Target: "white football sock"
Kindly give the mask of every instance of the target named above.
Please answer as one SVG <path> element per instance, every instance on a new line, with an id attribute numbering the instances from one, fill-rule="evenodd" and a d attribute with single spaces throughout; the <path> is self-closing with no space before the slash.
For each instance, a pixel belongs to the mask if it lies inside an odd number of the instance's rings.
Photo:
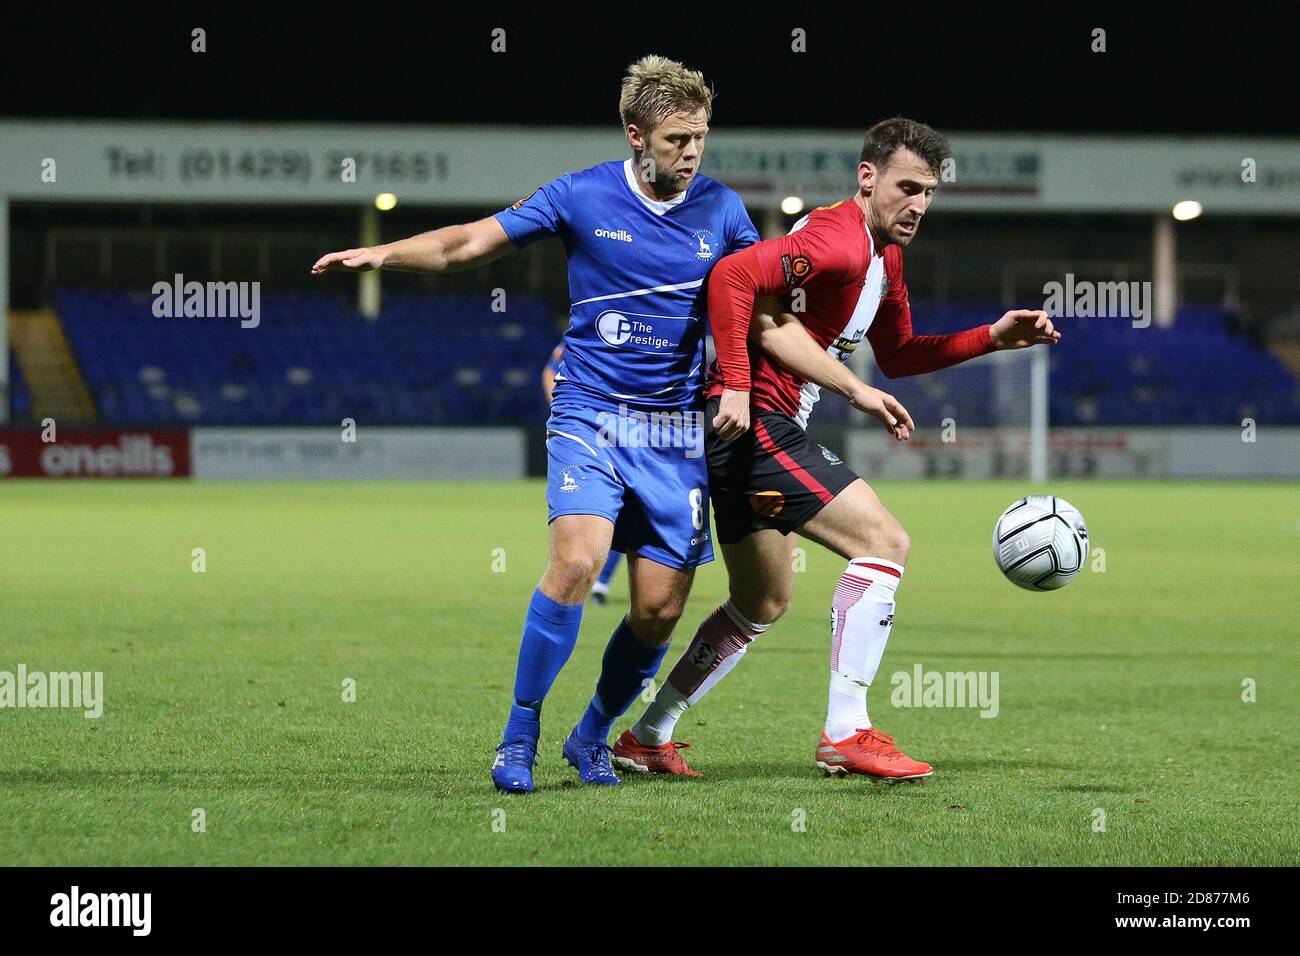
<path id="1" fill-rule="evenodd" d="M 830 677 L 827 718 L 824 731 L 831 742 L 838 742 L 853 734 L 858 729 L 866 729 L 871 726 L 867 708 L 868 686 L 857 681 L 832 671 Z"/>
<path id="2" fill-rule="evenodd" d="M 690 644 L 641 718 L 631 729 L 632 735 L 641 743 L 648 746 L 660 746 L 670 741 L 677 722 L 687 709 L 706 695 L 743 657 L 750 642 L 770 626 L 748 622 L 729 599 L 701 624 Z"/>
<path id="3" fill-rule="evenodd" d="M 871 728 L 867 707 L 868 688 L 876 674 L 892 627 L 895 608 L 895 593 L 904 568 L 896 563 L 875 557 L 862 557 L 851 560 L 837 586 L 832 605 L 832 625 L 831 672 L 825 733 L 833 743 L 851 736 L 856 730 Z"/>

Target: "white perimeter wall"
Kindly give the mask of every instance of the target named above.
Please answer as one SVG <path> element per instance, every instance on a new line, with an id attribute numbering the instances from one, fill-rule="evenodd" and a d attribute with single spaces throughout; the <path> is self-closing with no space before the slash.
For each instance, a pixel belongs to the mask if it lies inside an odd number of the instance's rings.
<path id="1" fill-rule="evenodd" d="M 335 479 L 515 479 L 527 474 L 527 430 L 520 428 L 370 428 L 358 426 L 354 443 L 344 442 L 339 428 L 195 428 L 191 434 L 192 473 L 196 478 Z M 1264 426 L 1256 430 L 1254 442 L 1243 441 L 1240 428 L 1062 428 L 1051 431 L 1049 460 L 1052 477 L 1300 479 L 1300 429 Z M 1024 429 L 957 429 L 954 442 L 942 442 L 939 429 L 930 429 L 901 444 L 874 430 L 859 429 L 846 433 L 838 453 L 864 478 L 1028 478 L 1029 435 Z"/>
<path id="2" fill-rule="evenodd" d="M 418 428 L 386 428 L 357 426 L 354 443 L 342 441 L 342 428 L 195 428 L 191 434 L 192 473 L 196 478 L 335 479 L 510 479 L 523 477 L 526 465 L 526 435 L 524 429 Z"/>
<path id="3" fill-rule="evenodd" d="M 1103 477 L 1200 478 L 1300 478 L 1300 428 L 1259 426 L 1252 441 L 1244 441 L 1242 428 L 1186 427 L 1141 428 L 1133 427 L 1055 428 L 1050 432 L 1049 473 L 1054 478 Z M 851 467 L 865 478 L 963 477 L 968 478 L 1024 478 L 1028 477 L 1029 437 L 1027 430 L 956 428 L 954 442 L 942 442 L 940 429 L 930 429 L 901 444 L 879 431 L 855 430 L 848 435 L 842 454 Z"/>

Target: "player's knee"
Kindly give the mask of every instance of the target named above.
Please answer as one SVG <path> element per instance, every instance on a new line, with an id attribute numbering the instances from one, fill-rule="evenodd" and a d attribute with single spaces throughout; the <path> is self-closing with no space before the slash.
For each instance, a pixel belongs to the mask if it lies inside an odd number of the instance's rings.
<path id="1" fill-rule="evenodd" d="M 889 516 L 888 520 L 876 523 L 865 529 L 861 545 L 863 555 L 880 557 L 901 565 L 905 564 L 910 550 L 910 539 L 907 533 L 895 519 Z"/>
<path id="2" fill-rule="evenodd" d="M 558 589 L 570 594 L 584 595 L 595 580 L 603 566 L 604 560 L 603 556 L 579 547 L 553 549 L 546 575 Z"/>
<path id="3" fill-rule="evenodd" d="M 733 593 L 731 597 L 733 605 L 740 614 L 748 621 L 756 624 L 767 625 L 774 623 L 784 615 L 790 606 L 791 592 L 771 588 L 760 594 L 745 595 Z"/>
<path id="4" fill-rule="evenodd" d="M 768 613 L 760 620 L 753 623 L 768 624 L 773 623 L 783 616 L 788 610 L 791 602 L 792 594 L 788 589 L 784 591 L 774 592 L 769 599 Z"/>
<path id="5" fill-rule="evenodd" d="M 684 601 L 673 597 L 666 597 L 658 600 L 640 601 L 630 609 L 629 619 L 633 630 L 644 640 L 650 643 L 663 643 L 669 639 L 684 610 Z"/>
<path id="6" fill-rule="evenodd" d="M 786 594 L 773 594 L 766 597 L 755 615 L 745 615 L 753 623 L 770 625 L 780 619 L 788 610 L 790 603 L 790 596 Z"/>
<path id="7" fill-rule="evenodd" d="M 891 526 L 886 529 L 883 535 L 882 548 L 883 552 L 880 556 L 901 565 L 906 563 L 910 549 L 910 538 L 904 529 L 896 522 L 892 522 Z"/>
<path id="8" fill-rule="evenodd" d="M 910 552 L 910 538 L 902 526 L 895 522 L 889 545 L 894 555 L 891 559 L 900 564 L 905 564 Z"/>

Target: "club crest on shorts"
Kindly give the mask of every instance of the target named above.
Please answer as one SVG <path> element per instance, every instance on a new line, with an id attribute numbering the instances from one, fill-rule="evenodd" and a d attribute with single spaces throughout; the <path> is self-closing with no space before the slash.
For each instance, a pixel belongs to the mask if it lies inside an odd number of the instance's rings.
<path id="1" fill-rule="evenodd" d="M 562 492 L 572 492 L 580 490 L 580 487 L 569 469 L 564 469 L 562 472 L 563 479 L 559 489 Z"/>
<path id="2" fill-rule="evenodd" d="M 841 464 L 842 460 L 833 452 L 828 449 L 823 445 L 819 445 L 823 457 L 831 464 Z"/>

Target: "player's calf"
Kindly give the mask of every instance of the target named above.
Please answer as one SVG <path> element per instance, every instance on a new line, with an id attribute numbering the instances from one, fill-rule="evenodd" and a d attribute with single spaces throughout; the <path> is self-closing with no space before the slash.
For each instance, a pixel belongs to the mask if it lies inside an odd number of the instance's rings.
<path id="1" fill-rule="evenodd" d="M 607 741 L 614 721 L 628 709 L 658 671 L 673 629 L 682 612 L 693 575 L 690 569 L 674 568 L 637 555 L 631 559 L 629 566 L 632 601 L 631 611 L 613 634 L 606 648 L 596 690 L 581 720 L 565 745 L 565 756 L 579 771 L 580 780 L 592 783 L 618 783 L 611 765 Z"/>
<path id="2" fill-rule="evenodd" d="M 696 703 L 736 666 L 753 640 L 767 629 L 767 625 L 750 623 L 729 600 L 713 612 L 700 626 L 686 650 L 641 718 L 631 729 L 631 738 L 625 733 L 616 746 L 616 754 L 640 763 L 642 768 L 654 772 L 676 773 L 680 757 L 674 758 L 664 747 L 675 747 L 671 740 L 675 726 L 687 709 Z M 658 755 L 644 753 L 645 748 L 654 748 Z"/>
<path id="3" fill-rule="evenodd" d="M 526 793 L 533 789 L 533 770 L 540 731 L 540 709 L 555 679 L 573 651 L 581 623 L 583 598 L 603 563 L 612 535 L 612 521 L 592 515 L 561 515 L 550 525 L 551 556 L 546 575 L 531 597 L 522 632 L 512 702 L 505 727 L 490 770 L 493 783 L 502 791 Z"/>

